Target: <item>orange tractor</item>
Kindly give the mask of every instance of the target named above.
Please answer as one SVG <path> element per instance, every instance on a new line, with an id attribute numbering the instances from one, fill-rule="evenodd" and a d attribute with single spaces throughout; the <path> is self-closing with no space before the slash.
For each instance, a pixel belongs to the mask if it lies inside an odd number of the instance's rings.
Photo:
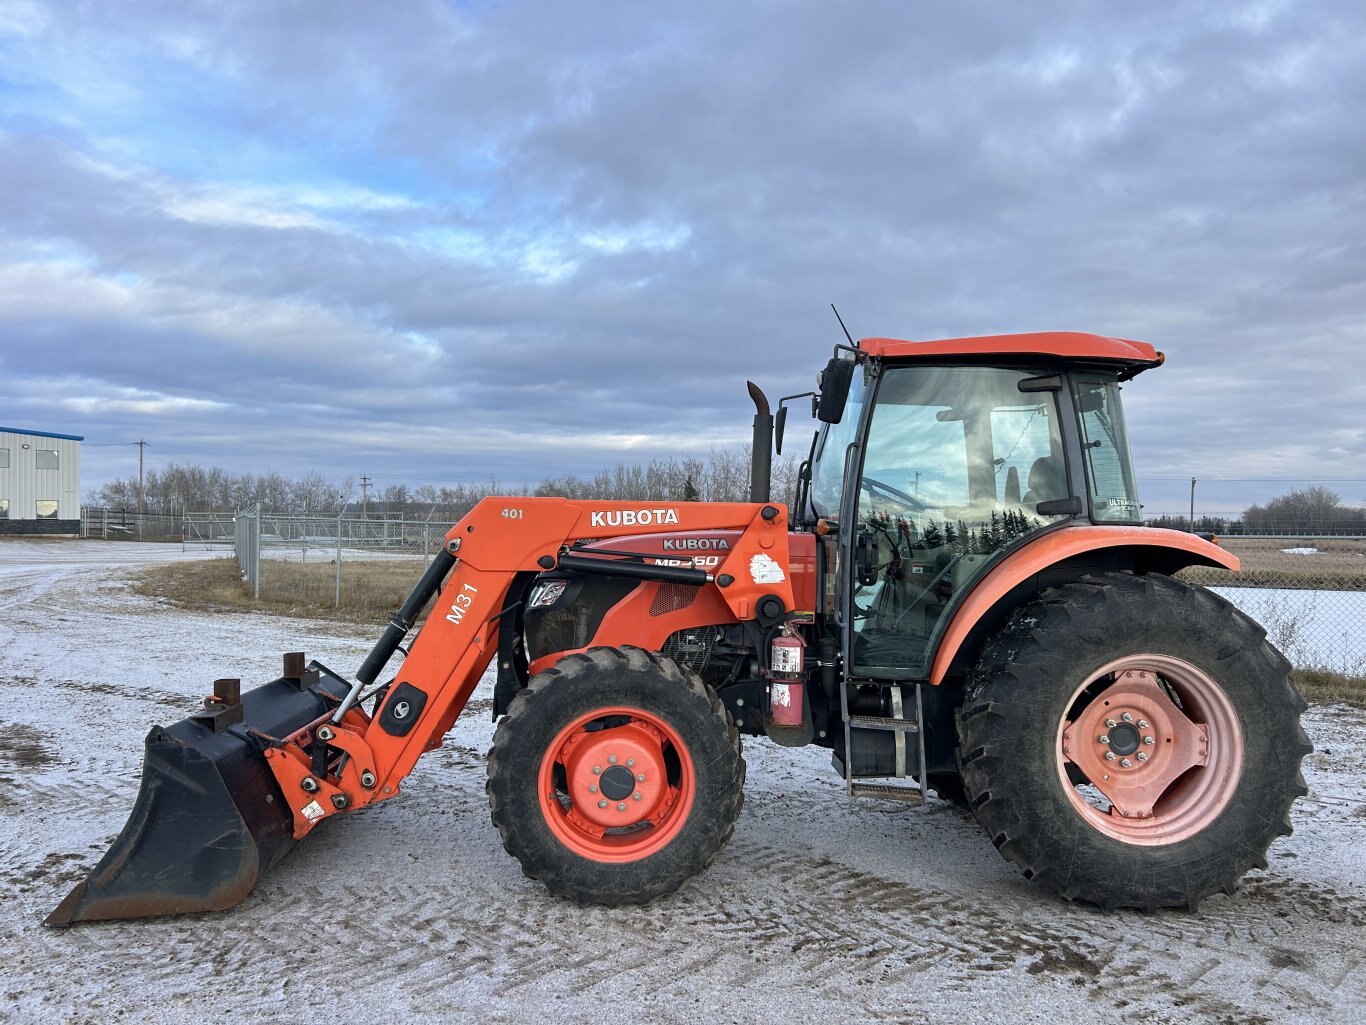
<path id="1" fill-rule="evenodd" d="M 1262 629 L 1218 596 L 1172 577 L 1190 565 L 1238 567 L 1233 556 L 1195 535 L 1143 527 L 1120 403 L 1120 385 L 1164 360 L 1149 344 L 1087 334 L 1045 333 L 917 343 L 877 338 L 837 348 L 810 400 L 819 425 L 791 508 L 768 499 L 775 420 L 758 388 L 750 503 L 486 498 L 460 521 L 352 680 L 288 654 L 282 678 L 240 695 L 237 680 L 220 680 L 202 712 L 148 735 L 142 786 L 127 826 L 95 869 L 50 915 L 48 924 L 223 909 L 244 898 L 261 874 L 328 818 L 395 797 L 420 756 L 439 746 L 491 662 L 497 661 L 486 794 L 505 848 L 552 892 L 586 904 L 641 904 L 675 891 L 719 856 L 742 808 L 741 735 L 828 748 L 849 794 L 921 802 L 928 791 L 969 806 L 1003 855 L 1061 896 L 1110 907 L 1194 906 L 1209 893 L 1230 892 L 1288 826 L 1291 802 L 1305 792 L 1298 766 L 1310 747 L 1297 722 L 1304 705 Z M 394 671 L 385 669 L 431 600 L 431 611 Z M 775 418 L 779 451 L 789 398 Z"/>

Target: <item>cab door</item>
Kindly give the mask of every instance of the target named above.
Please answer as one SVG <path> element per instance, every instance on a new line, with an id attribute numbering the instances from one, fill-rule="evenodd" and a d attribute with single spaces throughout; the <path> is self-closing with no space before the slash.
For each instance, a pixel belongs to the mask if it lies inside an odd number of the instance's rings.
<path id="1" fill-rule="evenodd" d="M 936 366 L 881 367 L 864 420 L 866 434 L 844 476 L 841 522 L 848 547 L 842 573 L 844 646 L 853 677 L 912 679 L 926 676 L 936 637 L 956 601 L 1005 552 L 1073 514 L 1048 511 L 1048 503 L 1068 497 L 1070 489 L 1056 389 L 1034 390 L 1030 383 L 1048 377 L 1046 367 Z"/>

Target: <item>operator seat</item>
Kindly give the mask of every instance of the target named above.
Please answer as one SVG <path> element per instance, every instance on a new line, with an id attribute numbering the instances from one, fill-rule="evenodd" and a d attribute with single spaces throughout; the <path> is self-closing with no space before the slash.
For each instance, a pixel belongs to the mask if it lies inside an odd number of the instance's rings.
<path id="1" fill-rule="evenodd" d="M 1061 457 L 1050 455 L 1037 458 L 1032 465 L 1027 479 L 1028 489 L 1021 503 L 1027 507 L 1032 507 L 1041 502 L 1064 498 L 1068 496 Z"/>

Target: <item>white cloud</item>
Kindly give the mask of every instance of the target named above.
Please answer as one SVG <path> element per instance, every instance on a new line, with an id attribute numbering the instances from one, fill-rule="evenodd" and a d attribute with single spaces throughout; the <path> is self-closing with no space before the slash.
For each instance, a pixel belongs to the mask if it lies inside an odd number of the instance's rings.
<path id="1" fill-rule="evenodd" d="M 125 387 L 111 387 L 102 382 L 87 379 L 59 377 L 51 380 L 44 386 L 47 401 L 56 408 L 65 412 L 83 415 L 127 414 L 142 417 L 155 417 L 175 414 L 219 412 L 231 408 L 230 404 L 211 400 Z"/>
<path id="2" fill-rule="evenodd" d="M 616 255 L 632 251 L 673 251 L 686 244 L 692 236 L 691 228 L 685 224 L 669 225 L 648 222 L 632 226 L 592 230 L 579 235 L 579 241 L 588 248 L 612 255 Z"/>
<path id="3" fill-rule="evenodd" d="M 213 188 L 197 191 L 191 194 L 169 197 L 165 205 L 166 212 L 172 216 L 191 222 L 226 225 L 235 224 L 275 228 L 319 228 L 322 223 L 318 218 L 294 208 L 283 207 L 271 202 L 269 197 L 254 190 Z"/>
<path id="4" fill-rule="evenodd" d="M 23 38 L 31 38 L 39 36 L 47 29 L 49 22 L 47 12 L 42 5 L 32 0 L 7 0 L 0 8 L 0 36 L 15 36 Z"/>
<path id="5" fill-rule="evenodd" d="M 178 184 L 166 187 L 165 210 L 171 215 L 188 221 L 218 224 L 237 224 L 276 228 L 341 228 L 335 218 L 339 215 L 415 209 L 419 204 L 407 197 L 373 190 L 353 185 L 204 183 L 192 185 Z"/>
<path id="6" fill-rule="evenodd" d="M 564 247 L 551 238 L 534 241 L 523 246 L 521 250 L 520 269 L 532 279 L 549 284 L 564 280 L 577 272 L 579 265 L 578 261 L 566 253 Z"/>

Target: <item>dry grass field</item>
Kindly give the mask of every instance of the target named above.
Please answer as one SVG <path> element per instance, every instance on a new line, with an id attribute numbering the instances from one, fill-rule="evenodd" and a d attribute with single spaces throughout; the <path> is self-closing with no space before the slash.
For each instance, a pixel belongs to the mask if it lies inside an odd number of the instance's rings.
<path id="1" fill-rule="evenodd" d="M 234 558 L 217 559 L 149 566 L 139 572 L 132 583 L 135 593 L 167 600 L 181 608 L 214 611 L 264 611 L 279 614 L 333 619 L 345 622 L 382 624 L 402 603 L 423 572 L 421 560 L 344 561 L 340 603 L 336 604 L 336 564 L 262 560 L 261 599 L 254 599 Z"/>
<path id="2" fill-rule="evenodd" d="M 1291 539 L 1259 539 L 1231 537 L 1220 539 L 1221 546 L 1242 561 L 1241 572 L 1233 573 L 1225 570 L 1201 569 L 1183 571 L 1182 578 L 1202 584 L 1229 587 L 1276 587 L 1366 591 L 1366 542 L 1359 539 L 1341 539 L 1306 541 Z"/>

